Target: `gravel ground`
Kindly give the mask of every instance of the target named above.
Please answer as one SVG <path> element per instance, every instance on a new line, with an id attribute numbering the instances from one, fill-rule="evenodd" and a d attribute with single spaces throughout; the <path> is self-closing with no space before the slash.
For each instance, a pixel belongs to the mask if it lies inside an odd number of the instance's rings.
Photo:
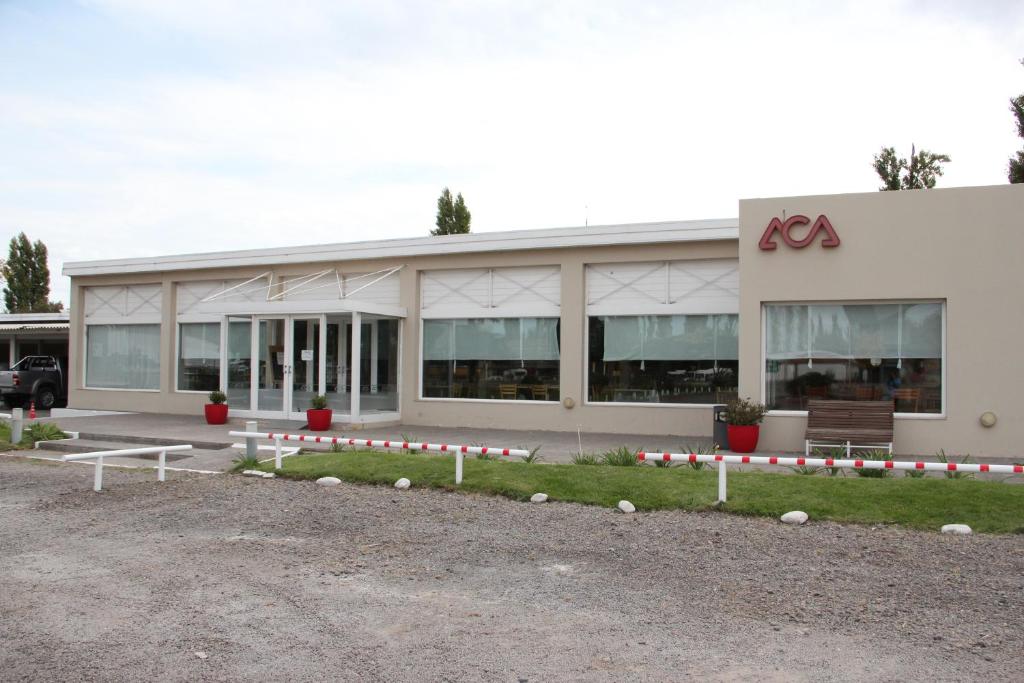
<path id="1" fill-rule="evenodd" d="M 174 473 L 161 485 L 147 472 L 107 470 L 101 495 L 90 491 L 92 467 L 0 457 L 0 626 L 4 635 L 0 669 L 2 680 L 484 680 L 507 681 L 586 680 L 1020 680 L 1024 638 L 1024 536 L 964 536 L 820 523 L 801 528 L 722 514 L 656 513 L 631 515 L 574 505 L 525 503 L 432 491 L 344 485 L 327 490 L 310 483 Z"/>

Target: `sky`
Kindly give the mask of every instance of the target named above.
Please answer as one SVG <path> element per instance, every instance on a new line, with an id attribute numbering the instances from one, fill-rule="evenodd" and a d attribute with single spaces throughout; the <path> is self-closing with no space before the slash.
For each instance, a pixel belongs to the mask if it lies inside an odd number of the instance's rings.
<path id="1" fill-rule="evenodd" d="M 1024 92 L 1024 3 L 1017 0 L 820 2 L 441 0 L 434 1 L 248 0 L 0 0 L 0 240 L 23 232 L 49 246 L 53 297 L 68 302 L 68 280 L 59 274 L 66 261 L 421 236 L 433 228 L 438 194 L 446 186 L 466 196 L 474 232 L 652 221 L 735 217 L 740 198 L 873 191 L 878 187 L 871 156 L 886 145 L 908 156 L 911 144 L 953 157 L 939 186 L 1005 184 L 1008 157 L 1024 143 L 1016 135 L 1008 98 Z"/>

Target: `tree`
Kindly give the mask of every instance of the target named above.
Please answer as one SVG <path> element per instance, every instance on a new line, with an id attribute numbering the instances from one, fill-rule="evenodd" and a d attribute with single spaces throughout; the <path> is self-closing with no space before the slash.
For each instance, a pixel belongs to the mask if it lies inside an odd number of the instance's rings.
<path id="1" fill-rule="evenodd" d="M 33 245 L 23 231 L 10 241 L 8 258 L 2 267 L 2 274 L 6 283 L 3 291 L 5 304 L 8 312 L 13 313 L 55 312 L 63 309 L 63 303 L 49 301 L 50 290 L 49 285 L 48 253 L 45 244 L 37 240 Z"/>
<path id="2" fill-rule="evenodd" d="M 471 215 L 460 192 L 453 201 L 449 188 L 445 187 L 437 201 L 437 211 L 436 222 L 437 228 L 431 231 L 432 236 L 456 234 L 466 234 L 470 232 Z"/>
<path id="3" fill-rule="evenodd" d="M 893 147 L 882 148 L 881 152 L 875 155 L 873 166 L 883 183 L 879 190 L 884 191 L 934 188 L 937 178 L 943 174 L 941 164 L 951 162 L 949 155 L 932 153 L 925 150 L 916 153 L 913 144 L 910 159 L 898 158 Z"/>
<path id="4" fill-rule="evenodd" d="M 1008 178 L 1010 183 L 1024 183 L 1024 150 L 1016 152 L 1015 157 L 1010 157 L 1008 171 Z M 1010 110 L 1015 115 L 1018 134 L 1021 138 L 1024 138 L 1024 93 L 1010 100 Z M 1020 61 L 1024 66 L 1024 60 Z"/>

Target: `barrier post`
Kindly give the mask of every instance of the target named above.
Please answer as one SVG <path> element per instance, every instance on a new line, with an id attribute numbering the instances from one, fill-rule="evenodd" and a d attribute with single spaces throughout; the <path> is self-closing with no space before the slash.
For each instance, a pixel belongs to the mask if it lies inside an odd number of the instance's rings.
<path id="1" fill-rule="evenodd" d="M 282 469 L 282 442 L 281 438 L 274 438 L 275 446 L 275 469 Z"/>
<path id="2" fill-rule="evenodd" d="M 17 408 L 13 408 L 11 412 L 11 443 L 15 444 L 19 443 L 22 437 L 23 425 L 23 409 L 19 407 Z"/>
<path id="3" fill-rule="evenodd" d="M 97 457 L 95 462 L 94 471 L 94 491 L 99 492 L 102 488 L 102 478 L 103 458 L 101 457 Z"/>
<path id="4" fill-rule="evenodd" d="M 158 481 L 162 482 L 165 481 L 165 470 L 166 458 L 167 450 L 160 450 L 158 456 Z"/>
<path id="5" fill-rule="evenodd" d="M 455 469 L 455 484 L 457 485 L 461 484 L 463 477 L 463 465 L 464 455 L 461 448 L 456 452 Z"/>
<path id="6" fill-rule="evenodd" d="M 246 450 L 246 458 L 254 458 L 258 456 L 258 451 L 256 438 L 251 436 L 245 438 Z M 245 424 L 245 431 L 252 433 L 257 432 L 258 426 L 257 421 L 247 421 Z"/>
<path id="7" fill-rule="evenodd" d="M 726 470 L 727 466 L 725 460 L 718 462 L 718 503 L 725 503 L 727 495 L 727 475 Z"/>

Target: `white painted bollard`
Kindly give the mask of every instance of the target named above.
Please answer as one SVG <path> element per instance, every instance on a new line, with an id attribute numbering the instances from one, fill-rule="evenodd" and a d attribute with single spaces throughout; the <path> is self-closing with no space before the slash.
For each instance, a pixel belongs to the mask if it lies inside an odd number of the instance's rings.
<path id="1" fill-rule="evenodd" d="M 725 503 L 727 495 L 727 474 L 726 470 L 727 466 L 724 461 L 719 461 L 718 466 L 718 503 Z"/>
<path id="2" fill-rule="evenodd" d="M 19 443 L 22 437 L 23 427 L 23 408 L 13 408 L 11 412 L 11 443 L 15 444 Z"/>
<path id="3" fill-rule="evenodd" d="M 102 480 L 103 456 L 96 458 L 94 469 L 94 491 L 98 492 L 102 490 Z"/>
<path id="4" fill-rule="evenodd" d="M 158 455 L 158 481 L 162 482 L 165 481 L 166 450 L 161 450 Z"/>
<path id="5" fill-rule="evenodd" d="M 463 477 L 463 465 L 464 455 L 461 451 L 456 451 L 455 483 L 456 485 L 460 485 L 462 481 Z"/>
<path id="6" fill-rule="evenodd" d="M 281 469 L 282 465 L 282 438 L 274 438 L 275 446 L 275 469 Z"/>
<path id="7" fill-rule="evenodd" d="M 245 441 L 246 447 L 246 458 L 256 458 L 258 453 L 257 441 L 255 437 L 246 437 Z M 245 424 L 245 432 L 255 433 L 259 427 L 257 421 L 247 421 Z"/>

